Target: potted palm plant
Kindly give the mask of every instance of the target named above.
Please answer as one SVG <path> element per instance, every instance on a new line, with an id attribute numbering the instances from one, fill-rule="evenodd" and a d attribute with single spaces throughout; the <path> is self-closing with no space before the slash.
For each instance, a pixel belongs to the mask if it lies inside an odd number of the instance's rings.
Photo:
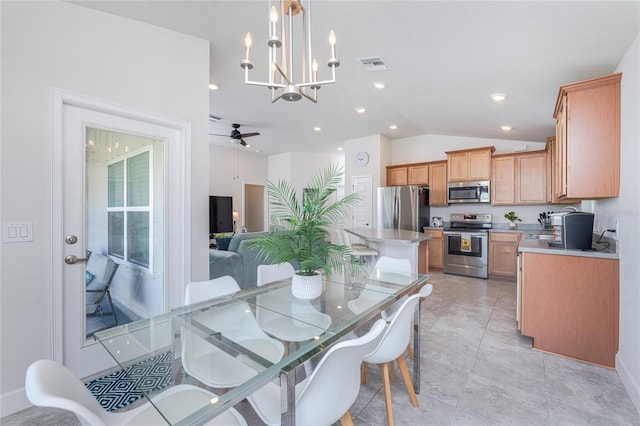
<path id="1" fill-rule="evenodd" d="M 281 180 L 277 183 L 267 182 L 267 190 L 271 213 L 270 234 L 247 242 L 250 246 L 259 250 L 259 256 L 273 263 L 291 262 L 298 267 L 292 279 L 292 294 L 298 298 L 311 299 L 320 295 L 322 291 L 322 277 L 318 271 L 322 270 L 328 275 L 333 272 L 341 273 L 345 262 L 358 263 L 350 254 L 350 247 L 331 243 L 328 229 L 345 217 L 359 200 L 359 194 L 350 194 L 339 200 L 335 200 L 336 186 L 342 181 L 343 167 L 331 164 L 317 172 L 305 188 L 302 202 L 298 199 L 297 191 L 289 181 Z"/>

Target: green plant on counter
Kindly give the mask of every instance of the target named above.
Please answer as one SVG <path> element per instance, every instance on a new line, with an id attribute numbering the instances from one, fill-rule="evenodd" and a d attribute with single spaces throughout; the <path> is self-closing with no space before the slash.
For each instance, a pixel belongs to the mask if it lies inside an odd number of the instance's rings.
<path id="1" fill-rule="evenodd" d="M 514 211 L 510 211 L 503 216 L 512 223 L 515 223 L 515 221 L 522 221 L 516 214 Z"/>

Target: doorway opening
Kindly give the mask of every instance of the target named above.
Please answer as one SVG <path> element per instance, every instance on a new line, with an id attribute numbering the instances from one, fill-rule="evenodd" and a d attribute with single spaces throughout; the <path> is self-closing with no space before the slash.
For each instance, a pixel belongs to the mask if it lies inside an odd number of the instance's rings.
<path id="1" fill-rule="evenodd" d="M 266 215 L 265 192 L 265 185 L 248 184 L 244 184 L 244 221 L 240 229 L 246 230 L 248 232 L 255 232 L 266 231 L 267 227 L 265 219 Z"/>

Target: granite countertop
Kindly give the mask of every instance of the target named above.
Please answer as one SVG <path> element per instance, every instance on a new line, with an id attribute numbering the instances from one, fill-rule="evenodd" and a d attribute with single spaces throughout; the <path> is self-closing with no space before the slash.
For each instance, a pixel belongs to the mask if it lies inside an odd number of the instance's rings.
<path id="1" fill-rule="evenodd" d="M 346 231 L 367 241 L 413 244 L 433 238 L 431 235 L 418 232 L 399 229 L 392 229 L 370 228 L 360 227 L 362 228 L 356 228 L 346 229 Z"/>

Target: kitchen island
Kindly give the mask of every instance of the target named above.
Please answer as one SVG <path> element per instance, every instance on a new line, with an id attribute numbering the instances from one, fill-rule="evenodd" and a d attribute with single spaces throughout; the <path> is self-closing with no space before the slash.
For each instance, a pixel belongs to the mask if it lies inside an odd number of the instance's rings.
<path id="1" fill-rule="evenodd" d="M 379 256 L 384 256 L 409 259 L 414 273 L 426 274 L 428 271 L 428 246 L 427 241 L 433 237 L 428 234 L 400 229 L 372 228 L 361 227 L 346 229 L 346 231 L 364 241 L 366 245 L 378 251 Z"/>
<path id="2" fill-rule="evenodd" d="M 618 350 L 619 283 L 619 257 L 614 249 L 604 247 L 599 251 L 568 250 L 548 247 L 546 241 L 528 238 L 523 234 L 519 247 L 519 262 L 517 299 L 518 322 L 523 335 L 532 337 L 534 348 L 615 369 L 615 357 Z"/>

